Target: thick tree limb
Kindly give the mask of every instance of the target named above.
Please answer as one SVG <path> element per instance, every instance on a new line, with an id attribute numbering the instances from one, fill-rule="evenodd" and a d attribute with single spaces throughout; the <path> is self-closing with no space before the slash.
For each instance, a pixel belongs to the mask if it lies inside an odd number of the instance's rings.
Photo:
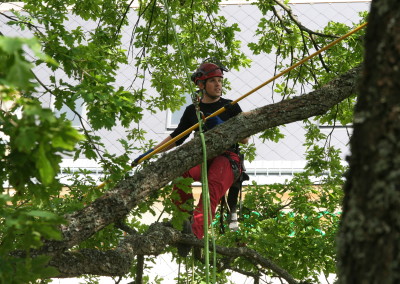
<path id="1" fill-rule="evenodd" d="M 173 245 L 179 242 L 184 238 L 180 232 L 170 227 L 165 226 L 159 223 L 151 225 L 145 234 L 137 234 L 129 235 L 122 240 L 116 249 L 104 251 L 93 249 L 85 249 L 73 252 L 66 252 L 56 256 L 51 260 L 50 265 L 56 267 L 60 272 L 59 278 L 77 277 L 85 274 L 90 274 L 104 276 L 122 276 L 129 272 L 136 255 L 157 255 L 163 253 L 167 245 Z"/>
<path id="2" fill-rule="evenodd" d="M 122 276 L 128 273 L 136 255 L 157 255 L 162 253 L 168 245 L 175 245 L 178 243 L 184 243 L 192 246 L 203 247 L 203 240 L 198 240 L 194 236 L 184 235 L 172 228 L 159 223 L 155 223 L 150 226 L 148 231 L 144 235 L 139 234 L 131 235 L 124 238 L 115 250 L 100 251 L 96 249 L 85 249 L 74 252 L 66 252 L 53 258 L 49 265 L 56 267 L 60 272 L 59 278 L 76 277 L 86 274 L 91 274 L 101 276 Z M 289 283 L 296 284 L 297 282 L 289 273 L 252 249 L 244 247 L 232 248 L 217 246 L 216 249 L 217 253 L 227 256 L 232 261 L 237 258 L 243 258 L 265 270 L 270 270 L 280 277 L 284 279 Z"/>

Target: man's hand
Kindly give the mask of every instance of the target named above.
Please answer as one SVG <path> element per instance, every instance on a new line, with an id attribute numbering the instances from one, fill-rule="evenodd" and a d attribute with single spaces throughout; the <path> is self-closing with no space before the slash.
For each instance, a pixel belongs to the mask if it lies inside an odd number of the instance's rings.
<path id="1" fill-rule="evenodd" d="M 209 130 L 220 124 L 224 123 L 224 121 L 218 116 L 213 116 L 215 117 L 211 117 L 206 120 L 205 124 L 207 128 L 207 130 Z"/>

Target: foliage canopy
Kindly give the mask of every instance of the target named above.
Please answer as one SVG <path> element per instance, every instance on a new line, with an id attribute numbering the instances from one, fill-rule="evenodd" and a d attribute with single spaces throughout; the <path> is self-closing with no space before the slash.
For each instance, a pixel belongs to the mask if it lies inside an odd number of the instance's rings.
<path id="1" fill-rule="evenodd" d="M 56 276 L 58 271 L 47 265 L 52 256 L 29 257 L 33 251 L 40 250 L 44 240 L 63 240 L 58 228 L 66 224 L 63 216 L 74 213 L 102 196 L 130 171 L 129 161 L 136 150 L 147 148 L 153 141 L 145 141 L 144 129 L 133 126 L 140 123 L 144 113 L 178 109 L 183 103 L 182 93 L 188 90 L 187 73 L 182 62 L 182 55 L 190 71 L 204 58 L 216 56 L 230 69 L 246 68 L 252 64 L 242 49 L 242 42 L 236 37 L 239 27 L 220 15 L 219 1 L 168 1 L 175 26 L 170 23 L 165 7 L 153 0 L 142 1 L 135 11 L 137 21 L 134 27 L 129 27 L 128 17 L 132 16 L 131 1 L 90 0 L 48 1 L 25 0 L 23 10 L 0 13 L 10 27 L 27 31 L 34 37 L 18 38 L 5 35 L 0 36 L 0 93 L 2 105 L 0 116 L 1 125 L 0 164 L 0 283 L 23 283 Z M 335 272 L 335 251 L 334 246 L 340 210 L 342 177 L 346 169 L 342 164 L 340 151 L 329 145 L 330 137 L 321 133 L 318 124 L 347 126 L 352 120 L 355 94 L 323 114 L 303 121 L 306 132 L 305 140 L 307 164 L 305 171 L 297 175 L 290 182 L 268 186 L 253 184 L 247 188 L 240 231 L 216 235 L 217 244 L 228 248 L 241 242 L 287 271 L 294 279 L 316 281 L 321 272 L 326 275 Z M 283 69 L 313 50 L 319 48 L 363 22 L 367 14 L 362 14 L 359 21 L 350 26 L 330 21 L 321 31 L 312 31 L 299 22 L 288 4 L 280 1 L 260 1 L 256 3 L 263 16 L 255 33 L 257 40 L 247 45 L 254 54 L 276 54 L 276 69 Z M 277 101 L 289 100 L 297 95 L 298 85 L 311 85 L 315 90 L 361 63 L 363 50 L 362 33 L 358 33 L 320 56 L 287 74 L 283 81 L 273 86 Z M 177 214 L 171 203 L 168 187 L 154 195 L 147 196 L 143 203 L 129 213 L 124 226 L 116 219 L 116 226 L 107 226 L 76 245 L 75 250 L 92 249 L 105 250 L 115 248 L 124 237 L 124 230 L 129 232 L 126 226 L 137 233 L 145 233 L 149 227 L 141 222 L 144 213 L 151 211 L 155 215 L 152 205 L 158 200 L 163 199 L 166 212 Z M 103 188 L 98 188 L 88 172 L 70 173 L 70 182 L 67 186 L 60 181 L 60 161 L 67 156 L 97 160 L 102 166 L 107 180 L 113 180 Z M 255 278 L 266 275 L 275 276 L 275 271 L 258 267 L 246 259 L 238 258 L 231 262 L 226 257 L 218 256 L 218 261 L 227 265 L 218 274 L 218 280 L 224 282 L 232 270 Z M 114 129 L 118 124 L 130 130 L 127 138 L 120 141 L 127 153 L 120 156 L 108 152 L 96 131 Z M 51 96 L 58 111 L 66 106 L 77 115 L 76 108 L 83 102 L 87 111 L 87 120 L 80 117 L 81 126 L 78 131 L 64 115 L 58 115 L 41 104 L 41 96 Z M 115 79 L 119 69 L 125 64 L 133 64 L 137 71 L 132 80 L 142 80 L 144 87 L 130 90 L 118 86 Z M 258 133 L 261 139 L 278 142 L 283 136 L 277 127 Z M 131 50 L 122 49 L 123 31 L 127 28 L 131 29 Z M 54 72 L 45 81 L 35 75 L 40 66 Z M 70 18 L 80 19 L 94 29 L 85 31 L 82 25 L 72 26 Z M 135 260 L 126 277 L 135 277 L 140 262 Z M 184 48 L 183 55 L 179 50 L 172 27 L 177 30 L 180 43 Z M 196 278 L 203 278 L 202 263 L 197 263 Z M 248 147 L 248 160 L 254 159 L 254 148 Z M 177 258 L 175 246 L 169 246 L 163 252 L 171 252 Z M 150 263 L 154 256 L 148 256 L 146 263 Z"/>

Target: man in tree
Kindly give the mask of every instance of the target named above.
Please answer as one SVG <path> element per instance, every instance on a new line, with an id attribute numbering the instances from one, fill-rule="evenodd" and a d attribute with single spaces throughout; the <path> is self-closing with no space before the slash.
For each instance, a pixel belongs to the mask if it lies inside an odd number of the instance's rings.
<path id="1" fill-rule="evenodd" d="M 196 112 L 200 111 L 202 115 L 208 116 L 225 106 L 227 110 L 216 116 L 207 119 L 204 125 L 204 131 L 207 131 L 242 112 L 241 107 L 237 104 L 231 105 L 232 100 L 222 98 L 223 74 L 227 69 L 220 64 L 210 63 L 207 58 L 197 69 L 192 75 L 191 78 L 198 87 L 200 95 L 199 102 L 187 106 L 176 129 L 155 148 L 158 148 L 194 125 L 198 122 L 198 117 Z M 207 164 L 208 170 L 207 176 L 209 189 L 211 213 L 213 218 L 215 217 L 216 208 L 220 200 L 240 175 L 242 171 L 241 160 L 239 156 L 239 144 L 234 144 L 222 154 L 209 160 Z M 194 210 L 192 222 L 184 221 L 183 233 L 193 233 L 199 239 L 203 238 L 204 234 L 204 219 L 203 196 L 201 195 L 199 202 Z M 185 212 L 187 210 L 183 208 L 183 204 L 193 199 L 193 192 L 187 193 L 176 185 L 173 190 L 179 194 L 180 198 L 175 203 L 180 210 Z M 191 178 L 196 181 L 201 181 L 201 172 L 202 166 L 199 164 L 183 174 L 183 178 Z M 182 144 L 190 133 L 165 148 L 167 150 Z M 178 251 L 181 256 L 186 256 L 190 249 L 188 246 L 179 246 Z M 153 149 L 135 159 L 134 163 L 136 163 L 143 157 L 153 151 Z M 248 137 L 240 142 L 244 143 L 248 143 Z"/>

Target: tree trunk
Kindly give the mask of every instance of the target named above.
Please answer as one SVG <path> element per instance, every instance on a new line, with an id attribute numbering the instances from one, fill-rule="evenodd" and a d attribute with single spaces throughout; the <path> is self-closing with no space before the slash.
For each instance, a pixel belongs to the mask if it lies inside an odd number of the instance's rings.
<path id="1" fill-rule="evenodd" d="M 339 283 L 400 283 L 400 256 L 399 252 L 400 236 L 400 103 L 400 2 L 396 0 L 378 0 L 372 2 L 371 10 L 366 38 L 366 51 L 358 99 L 355 112 L 354 125 L 354 131 L 351 141 L 351 156 L 349 160 L 350 168 L 344 189 L 345 193 L 343 214 L 338 241 L 338 267 Z"/>

